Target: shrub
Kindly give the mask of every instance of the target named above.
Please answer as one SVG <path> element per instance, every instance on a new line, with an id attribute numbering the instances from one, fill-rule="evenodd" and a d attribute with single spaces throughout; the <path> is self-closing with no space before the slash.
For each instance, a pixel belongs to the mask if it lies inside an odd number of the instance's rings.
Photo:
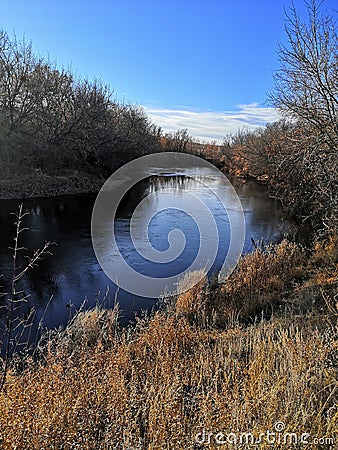
<path id="1" fill-rule="evenodd" d="M 305 272 L 306 257 L 304 252 L 299 245 L 284 240 L 279 244 L 270 244 L 265 248 L 258 248 L 253 252 L 242 257 L 236 269 L 219 289 L 217 293 L 216 310 L 218 323 L 226 323 L 235 319 L 246 320 L 253 320 L 262 313 L 270 315 L 288 293 L 295 283 L 299 282 Z"/>

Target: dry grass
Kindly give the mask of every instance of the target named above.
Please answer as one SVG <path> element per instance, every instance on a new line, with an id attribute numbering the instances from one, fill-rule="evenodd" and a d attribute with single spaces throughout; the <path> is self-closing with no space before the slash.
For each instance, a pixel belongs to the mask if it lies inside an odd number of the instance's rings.
<path id="1" fill-rule="evenodd" d="M 239 298 L 244 312 L 245 295 L 249 302 L 246 312 L 253 311 L 255 302 L 260 302 L 259 307 L 293 289 L 299 293 L 300 277 L 304 276 L 305 258 L 302 251 L 292 244 L 283 242 L 275 248 L 269 247 L 265 254 L 261 249 L 244 258 L 229 282 L 219 290 L 217 300 L 204 279 L 192 290 L 181 295 L 165 313 L 159 312 L 146 319 L 139 319 L 135 327 L 117 330 L 118 311 L 95 310 L 78 314 L 65 331 L 49 337 L 40 361 L 26 360 L 26 369 L 16 373 L 14 365 L 8 376 L 5 388 L 0 394 L 0 441 L 3 449 L 194 449 L 205 448 L 195 442 L 195 435 L 204 429 L 213 434 L 209 448 L 219 448 L 214 439 L 216 432 L 231 433 L 250 432 L 256 437 L 268 430 L 273 432 L 276 421 L 285 422 L 287 432 L 310 433 L 312 437 L 333 438 L 338 442 L 337 374 L 338 368 L 337 311 L 332 297 L 325 313 L 284 314 L 247 325 L 234 320 L 226 329 L 211 327 L 210 318 L 212 314 L 225 317 L 229 299 Z M 275 443 L 273 447 L 264 440 L 258 448 L 335 448 L 329 445 L 317 446 L 310 445 L 291 446 Z M 256 448 L 226 444 L 220 448 Z"/>
<path id="2" fill-rule="evenodd" d="M 311 256 L 308 260 L 307 271 L 307 279 L 293 292 L 294 300 L 294 305 L 298 305 L 299 312 L 314 309 L 323 312 L 328 309 L 331 312 L 338 309 L 338 235 L 332 233 L 324 240 L 316 242 Z"/>
<path id="3" fill-rule="evenodd" d="M 220 321 L 223 322 L 230 318 L 237 317 L 242 320 L 254 320 L 257 315 L 261 313 L 270 314 L 276 309 L 297 283 L 301 280 L 305 273 L 304 267 L 306 262 L 306 258 L 304 252 L 298 245 L 285 240 L 277 245 L 270 244 L 264 249 L 258 248 L 252 253 L 247 255 L 241 259 L 236 270 L 226 282 L 220 291 L 218 306 L 219 313 L 221 314 Z"/>
<path id="4" fill-rule="evenodd" d="M 201 271 L 187 273 L 185 276 L 180 282 L 179 289 L 184 292 L 179 295 L 170 302 L 165 305 L 166 311 L 169 315 L 173 315 L 177 318 L 185 318 L 191 324 L 193 323 L 204 328 L 210 324 L 212 324 L 212 310 L 209 295 L 210 291 L 207 277 L 202 275 Z M 193 287 L 186 291 L 187 286 L 191 286 L 192 284 Z"/>
<path id="5" fill-rule="evenodd" d="M 44 364 L 29 367 L 21 374 L 10 374 L 5 391 L 0 394 L 0 430 L 3 449 L 106 449 L 110 448 L 175 449 L 194 449 L 194 435 L 204 429 L 213 432 L 251 432 L 255 435 L 272 429 L 277 420 L 285 422 L 289 431 L 308 432 L 313 436 L 332 437 L 336 431 L 338 415 L 335 399 L 337 384 L 337 358 L 336 326 L 331 323 L 326 329 L 320 330 L 305 318 L 292 324 L 281 321 L 264 322 L 245 328 L 237 327 L 224 331 L 208 331 L 189 325 L 185 318 L 178 319 L 157 313 L 148 321 L 141 321 L 134 331 L 126 330 L 115 337 L 108 349 L 99 343 L 89 349 L 80 345 L 81 350 L 74 352 L 60 334 L 58 344 L 47 356 Z M 78 348 L 81 339 L 73 345 Z M 261 448 L 271 448 L 264 444 Z"/>
<path id="6" fill-rule="evenodd" d="M 240 320 L 253 322 L 257 316 L 263 314 L 271 316 L 272 312 L 280 306 L 300 282 L 306 273 L 307 259 L 302 248 L 296 244 L 283 240 L 279 245 L 271 244 L 263 248 L 257 248 L 254 252 L 242 257 L 236 269 L 221 287 L 210 288 L 204 279 L 189 291 L 180 295 L 169 310 L 179 317 L 183 316 L 199 325 L 213 325 L 222 326 L 236 323 Z M 193 279 L 195 273 L 188 275 Z"/>

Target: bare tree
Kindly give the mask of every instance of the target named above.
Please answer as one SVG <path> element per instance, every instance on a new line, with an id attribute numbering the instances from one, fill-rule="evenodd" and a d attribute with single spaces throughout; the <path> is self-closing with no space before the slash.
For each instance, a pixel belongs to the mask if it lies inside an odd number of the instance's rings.
<path id="1" fill-rule="evenodd" d="M 36 103 L 31 88 L 31 75 L 34 71 L 37 64 L 38 60 L 33 53 L 31 43 L 26 41 L 25 38 L 18 40 L 15 35 L 11 41 L 6 34 L 2 32 L 0 38 L 1 42 L 0 47 L 0 106 L 2 110 L 6 112 L 7 118 L 9 121 L 11 130 L 16 130 L 27 124 L 34 116 Z"/>
<path id="2" fill-rule="evenodd" d="M 161 133 L 150 121 L 142 108 L 133 105 L 118 103 L 113 97 L 113 90 L 99 81 L 88 81 L 75 76 L 68 70 L 58 68 L 56 64 L 34 54 L 31 43 L 24 39 L 11 38 L 0 30 L 0 166 L 2 171 L 6 171 L 11 164 L 15 167 L 31 167 L 54 174 L 63 169 L 71 173 L 78 169 L 97 174 L 101 171 L 110 171 L 132 158 L 154 151 L 159 148 Z"/>
<path id="3" fill-rule="evenodd" d="M 316 0 L 312 0 L 307 4 L 308 22 L 302 22 L 294 6 L 292 8 L 286 19 L 286 32 L 288 40 L 288 45 L 280 44 L 278 52 L 281 66 L 275 77 L 275 88 L 271 97 L 275 106 L 293 115 L 296 119 L 300 119 L 314 126 L 321 133 L 325 133 L 329 142 L 335 136 L 335 144 L 338 131 L 337 115 L 338 103 L 338 37 L 336 23 L 331 15 L 321 15 L 320 6 Z"/>
<path id="4" fill-rule="evenodd" d="M 327 14 L 322 13 L 321 8 L 323 1 L 319 3 L 315 0 L 305 2 L 308 16 L 306 21 L 302 21 L 294 6 L 286 16 L 286 32 L 288 40 L 286 45 L 280 44 L 279 49 L 280 69 L 275 75 L 275 88 L 270 97 L 274 105 L 298 123 L 297 132 L 293 133 L 288 142 L 289 154 L 286 163 L 290 170 L 295 171 L 301 193 L 305 197 L 311 197 L 311 202 L 304 202 L 312 206 L 308 210 L 308 217 L 315 217 L 327 223 L 337 220 L 337 209 L 338 175 L 337 171 L 338 153 L 338 36 L 334 12 Z"/>
<path id="5" fill-rule="evenodd" d="M 192 139 L 189 134 L 187 129 L 182 129 L 175 132 L 167 133 L 165 135 L 165 151 L 174 152 L 186 152 L 191 153 L 192 143 Z"/>

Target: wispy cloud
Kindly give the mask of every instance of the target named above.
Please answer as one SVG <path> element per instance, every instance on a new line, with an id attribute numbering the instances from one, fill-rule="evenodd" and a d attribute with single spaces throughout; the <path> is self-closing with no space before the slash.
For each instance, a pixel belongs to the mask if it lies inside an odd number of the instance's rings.
<path id="1" fill-rule="evenodd" d="M 216 140 L 219 144 L 227 134 L 234 133 L 243 128 L 252 129 L 263 126 L 267 123 L 278 120 L 280 116 L 275 108 L 263 107 L 256 103 L 245 105 L 239 105 L 237 110 L 229 111 L 203 111 L 184 109 L 170 109 L 150 107 L 144 107 L 147 113 L 153 122 L 162 127 L 165 132 L 174 131 L 180 129 L 187 128 L 189 133 L 194 137 L 202 141 L 209 141 Z"/>

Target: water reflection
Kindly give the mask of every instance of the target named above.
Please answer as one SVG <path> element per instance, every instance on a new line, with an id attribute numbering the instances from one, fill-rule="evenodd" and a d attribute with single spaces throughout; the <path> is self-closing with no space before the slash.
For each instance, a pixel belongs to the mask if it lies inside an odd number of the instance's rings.
<path id="1" fill-rule="evenodd" d="M 108 285 L 110 292 L 105 301 L 114 304 L 116 287 L 102 271 L 96 260 L 91 243 L 90 224 L 95 195 L 78 195 L 53 198 L 28 199 L 24 201 L 24 210 L 30 214 L 25 217 L 24 226 L 30 229 L 21 235 L 21 245 L 25 247 L 29 253 L 43 245 L 45 240 L 57 243 L 51 250 L 54 256 L 46 256 L 39 266 L 28 272 L 20 287 L 30 295 L 29 305 L 35 307 L 37 322 L 44 314 L 44 322 L 47 327 L 56 327 L 68 320 L 71 305 L 78 309 L 85 299 L 87 308 L 93 305 L 102 297 Z M 198 193 L 213 211 L 220 225 L 220 233 L 222 245 L 212 270 L 217 270 L 222 261 L 222 252 L 226 252 L 228 231 L 226 217 L 218 202 L 216 196 L 205 187 L 204 182 L 213 187 L 216 194 L 228 188 L 220 178 L 212 178 L 205 172 L 193 177 L 193 169 L 191 174 L 167 174 L 153 175 L 134 186 L 125 196 L 119 206 L 115 226 L 117 231 L 119 244 L 136 268 L 160 277 L 159 268 L 139 259 L 131 247 L 129 232 L 130 219 L 137 205 L 150 194 L 154 194 L 144 202 L 143 208 L 151 209 L 166 206 L 165 196 L 155 194 L 165 188 L 167 195 L 180 196 L 182 205 L 188 201 L 190 193 Z M 281 222 L 278 216 L 278 206 L 276 201 L 269 199 L 263 187 L 250 183 L 231 179 L 243 205 L 247 230 L 244 251 L 251 251 L 251 239 L 277 240 L 290 229 L 288 224 Z M 160 251 L 164 251 L 168 245 L 167 237 L 170 230 L 178 226 L 186 236 L 188 245 L 176 263 L 175 269 L 179 269 L 192 259 L 196 253 L 199 243 L 198 229 L 194 223 L 177 211 L 168 210 L 154 217 L 151 226 L 150 239 L 155 248 Z M 20 200 L 1 200 L 0 205 L 0 271 L 3 275 L 2 282 L 2 292 L 8 292 L 10 282 L 12 258 L 9 247 L 13 245 L 14 230 L 13 218 L 10 213 L 17 210 Z M 125 323 L 134 317 L 134 312 L 153 307 L 154 300 L 137 297 L 120 290 L 117 294 L 123 313 Z M 140 230 L 144 227 L 143 214 L 139 215 Z M 20 254 L 19 261 L 20 265 L 24 265 L 24 257 Z M 231 209 L 231 195 L 229 191 L 229 206 Z M 214 236 L 210 236 L 210 245 Z M 45 316 L 44 311 L 49 301 Z"/>

